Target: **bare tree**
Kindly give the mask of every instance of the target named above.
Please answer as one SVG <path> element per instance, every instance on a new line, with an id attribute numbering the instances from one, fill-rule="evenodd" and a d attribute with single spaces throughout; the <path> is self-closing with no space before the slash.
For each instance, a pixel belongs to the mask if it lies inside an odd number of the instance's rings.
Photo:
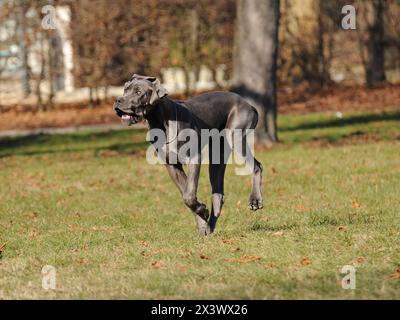
<path id="1" fill-rule="evenodd" d="M 385 35 L 385 23 L 384 18 L 387 5 L 386 0 L 373 0 L 372 3 L 373 10 L 372 11 L 373 19 L 372 23 L 368 26 L 368 36 L 367 49 L 368 55 L 366 67 L 366 79 L 368 86 L 372 87 L 386 81 L 385 70 L 385 64 L 384 53 L 385 47 L 384 43 Z"/>
<path id="2" fill-rule="evenodd" d="M 16 34 L 17 34 L 19 49 L 21 65 L 21 82 L 24 96 L 27 97 L 31 92 L 30 83 L 30 79 L 31 75 L 30 68 L 28 62 L 28 47 L 26 39 L 27 30 L 26 21 L 26 14 L 29 8 L 29 4 L 23 1 L 19 1 L 17 7 L 15 11 L 15 21 L 18 22 L 16 26 L 17 30 Z"/>
<path id="3" fill-rule="evenodd" d="M 387 40 L 385 32 L 386 25 L 387 9 L 389 5 L 389 1 L 385 0 L 378 0 L 364 1 L 358 0 L 357 2 L 359 9 L 361 18 L 361 30 L 359 33 L 359 43 L 360 53 L 365 72 L 365 80 L 368 86 L 371 87 L 378 85 L 386 81 L 385 68 L 385 50 L 387 46 Z"/>
<path id="4" fill-rule="evenodd" d="M 233 90 L 244 96 L 259 111 L 259 120 L 256 132 L 257 143 L 269 145 L 278 142 L 277 131 L 277 114 L 276 81 L 278 42 L 278 36 L 280 9 L 280 0 L 238 0 L 237 7 L 237 22 L 236 29 L 233 69 Z"/>

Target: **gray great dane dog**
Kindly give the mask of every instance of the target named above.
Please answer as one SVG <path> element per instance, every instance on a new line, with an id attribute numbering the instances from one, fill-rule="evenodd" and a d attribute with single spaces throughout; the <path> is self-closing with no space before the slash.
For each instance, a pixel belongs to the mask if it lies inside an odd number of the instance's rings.
<path id="1" fill-rule="evenodd" d="M 214 92 L 202 94 L 183 102 L 173 101 L 167 97 L 167 92 L 158 79 L 134 74 L 129 81 L 125 83 L 123 96 L 117 98 L 114 104 L 115 111 L 122 121 L 130 125 L 147 119 L 149 129 L 158 129 L 164 131 L 167 137 L 167 142 L 175 138 L 169 136 L 171 121 L 178 123 L 177 129 L 190 128 L 199 135 L 202 129 L 216 129 L 220 131 L 226 129 L 255 129 L 259 117 L 257 111 L 240 96 L 231 92 Z M 209 164 L 209 177 L 212 191 L 211 216 L 206 205 L 198 201 L 197 192 L 201 163 L 188 163 L 185 173 L 182 163 L 169 163 L 167 157 L 166 167 L 169 174 L 181 193 L 184 203 L 191 209 L 196 219 L 197 227 L 199 235 L 207 235 L 213 233 L 224 202 L 224 177 L 226 166 L 225 162 Z M 254 210 L 261 209 L 263 205 L 262 200 L 262 165 L 251 155 L 246 154 L 247 159 L 252 161 L 252 189 L 249 200 L 249 209 Z M 243 143 L 247 143 L 244 134 Z"/>

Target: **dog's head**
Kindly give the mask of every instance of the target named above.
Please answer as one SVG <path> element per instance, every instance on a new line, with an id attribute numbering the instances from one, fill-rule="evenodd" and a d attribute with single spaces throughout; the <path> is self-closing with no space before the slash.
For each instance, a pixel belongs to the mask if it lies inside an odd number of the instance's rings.
<path id="1" fill-rule="evenodd" d="M 129 81 L 125 83 L 123 96 L 117 98 L 114 104 L 114 108 L 117 114 L 121 118 L 123 122 L 129 125 L 139 122 L 146 116 L 146 108 L 156 104 L 160 99 L 168 94 L 166 89 L 161 84 L 157 78 L 138 75 L 134 74 Z"/>

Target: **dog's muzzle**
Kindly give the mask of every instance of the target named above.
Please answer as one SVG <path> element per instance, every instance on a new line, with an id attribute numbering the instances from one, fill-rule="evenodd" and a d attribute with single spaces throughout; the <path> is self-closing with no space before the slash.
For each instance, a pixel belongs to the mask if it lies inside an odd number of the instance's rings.
<path id="1" fill-rule="evenodd" d="M 142 108 L 136 108 L 135 112 L 128 110 L 130 111 L 126 111 L 122 109 L 121 110 L 118 106 L 114 106 L 117 115 L 121 118 L 121 122 L 126 125 L 130 126 L 131 125 L 139 122 L 143 120 L 144 118 L 144 109 Z"/>

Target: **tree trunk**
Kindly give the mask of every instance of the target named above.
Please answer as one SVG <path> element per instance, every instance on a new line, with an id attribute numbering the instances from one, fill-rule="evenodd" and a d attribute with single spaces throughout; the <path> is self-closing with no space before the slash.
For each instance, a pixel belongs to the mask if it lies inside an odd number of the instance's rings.
<path id="1" fill-rule="evenodd" d="M 256 131 L 256 139 L 258 143 L 269 145 L 278 142 L 277 129 L 276 77 L 278 44 L 279 14 L 280 0 L 238 0 L 237 5 L 237 16 L 234 53 L 233 62 L 233 90 L 240 94 L 245 98 L 258 110 L 259 116 L 258 125 Z"/>
<path id="2" fill-rule="evenodd" d="M 25 4 L 22 1 L 18 3 L 19 7 L 18 14 L 16 21 L 18 21 L 17 27 L 19 46 L 19 52 L 21 63 L 21 81 L 23 93 L 24 97 L 28 97 L 31 92 L 30 81 L 30 69 L 28 61 L 28 48 L 26 42 L 25 35 L 27 30 L 26 21 L 25 23 L 26 17 L 25 17 L 27 9 Z"/>
<path id="3" fill-rule="evenodd" d="M 52 52 L 51 37 L 47 36 L 47 48 L 48 68 L 48 88 L 49 90 L 47 98 L 46 106 L 47 108 L 51 108 L 53 107 L 54 95 L 55 95 L 54 90 L 54 72 L 55 74 L 54 65 L 54 53 Z"/>
<path id="4" fill-rule="evenodd" d="M 373 22 L 368 28 L 369 37 L 367 46 L 368 54 L 366 70 L 366 76 L 367 86 L 372 87 L 378 85 L 386 81 L 384 65 L 384 23 L 384 18 L 386 7 L 386 0 L 373 0 L 372 6 L 373 8 Z"/>
<path id="5" fill-rule="evenodd" d="M 40 72 L 37 78 L 36 85 L 36 93 L 38 109 L 41 111 L 44 111 L 45 107 L 44 108 L 43 102 L 41 88 L 41 84 L 43 80 L 45 77 L 45 58 L 44 41 L 41 35 L 40 36 L 39 40 L 40 44 Z"/>

